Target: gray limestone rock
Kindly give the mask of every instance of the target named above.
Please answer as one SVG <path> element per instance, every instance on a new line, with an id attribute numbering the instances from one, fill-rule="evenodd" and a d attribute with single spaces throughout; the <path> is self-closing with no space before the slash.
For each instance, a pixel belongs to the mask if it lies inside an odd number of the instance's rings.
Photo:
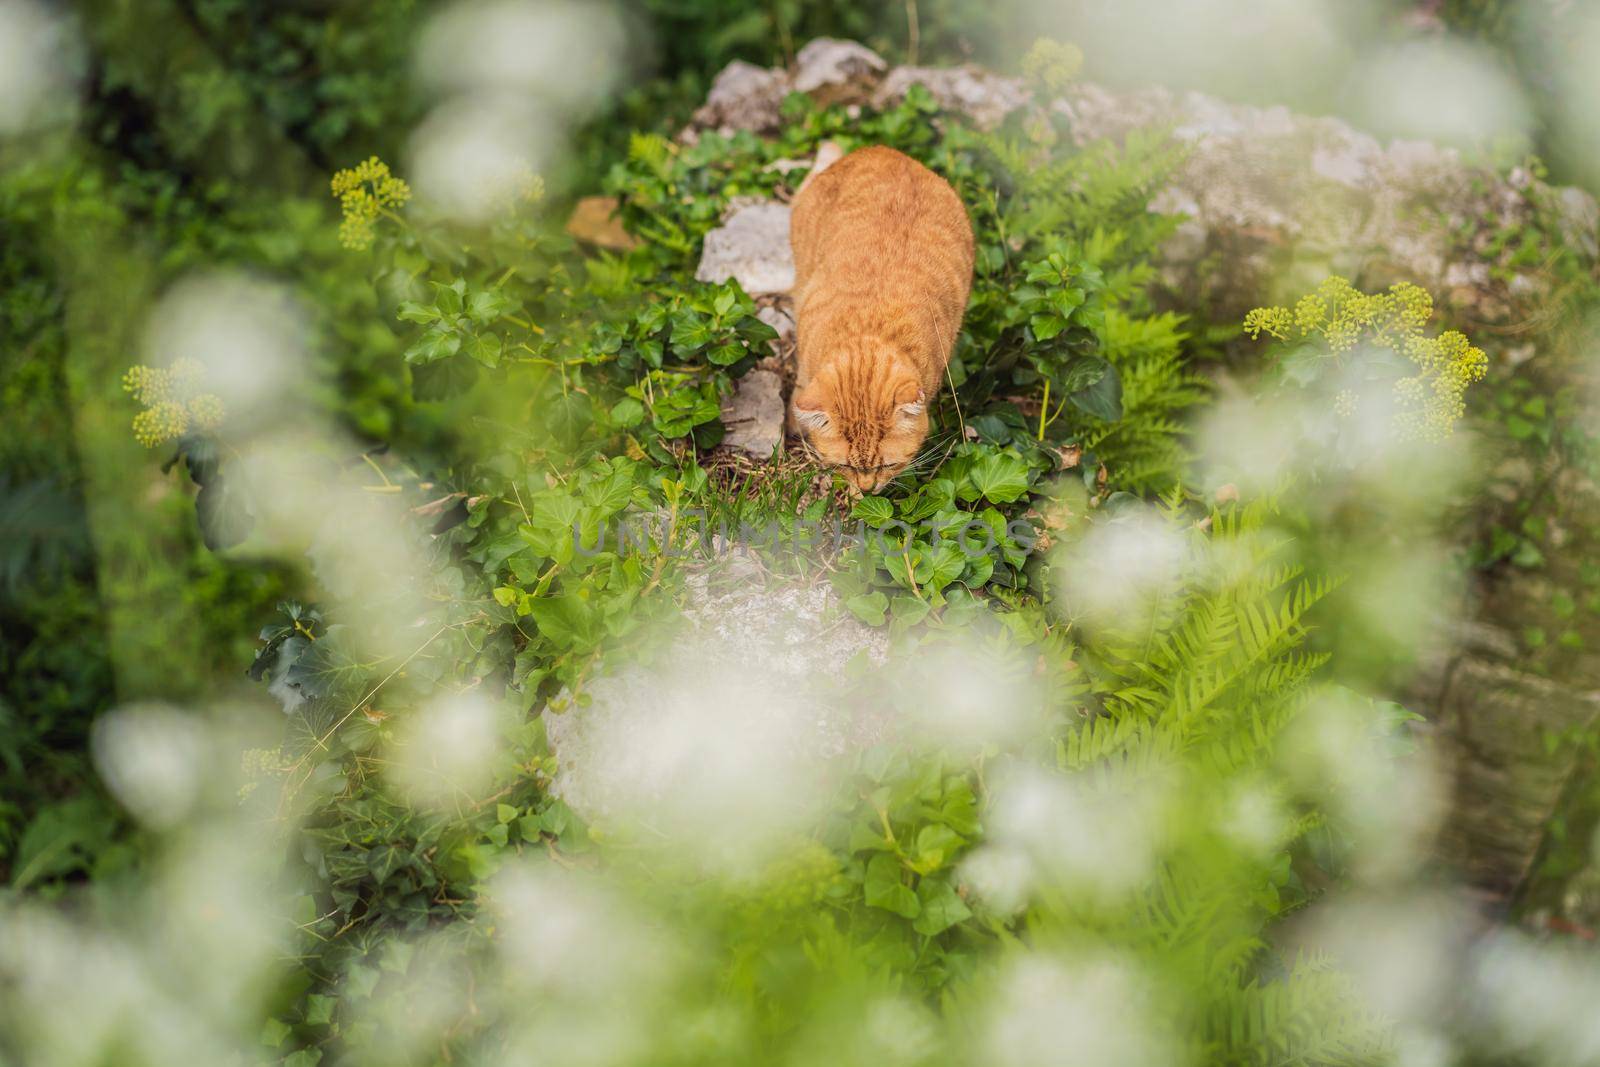
<path id="1" fill-rule="evenodd" d="M 721 418 L 728 431 L 723 444 L 760 460 L 770 460 L 783 441 L 785 411 L 782 399 L 782 378 L 776 371 L 758 367 L 747 373 L 736 382 L 733 394 L 723 403 Z"/>
<path id="2" fill-rule="evenodd" d="M 786 72 L 756 66 L 744 61 L 735 61 L 717 75 L 705 103 L 694 115 L 694 123 L 702 128 L 721 129 L 743 129 L 763 132 L 775 129 L 781 124 L 780 106 L 792 87 Z"/>
<path id="3" fill-rule="evenodd" d="M 734 278 L 751 295 L 788 292 L 794 281 L 794 265 L 789 243 L 790 208 L 775 201 L 743 207 L 728 218 L 724 224 L 706 235 L 696 279 L 705 282 L 721 282 Z"/>
<path id="4" fill-rule="evenodd" d="M 1031 98 L 1023 80 L 998 75 L 972 65 L 950 68 L 901 66 L 890 71 L 876 91 L 872 99 L 873 105 L 882 108 L 898 103 L 913 84 L 923 85 L 942 108 L 966 114 L 980 127 L 987 129 L 997 126 L 1012 112 L 1026 105 Z"/>
<path id="5" fill-rule="evenodd" d="M 826 103 L 858 103 L 867 100 L 878 81 L 888 68 L 888 64 L 876 53 L 857 42 L 828 38 L 816 38 L 805 45 L 797 55 L 792 87 L 796 91 L 814 95 Z"/>

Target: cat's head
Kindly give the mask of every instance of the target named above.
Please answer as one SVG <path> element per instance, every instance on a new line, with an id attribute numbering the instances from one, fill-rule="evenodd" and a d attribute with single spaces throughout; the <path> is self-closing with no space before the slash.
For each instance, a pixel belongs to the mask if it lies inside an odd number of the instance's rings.
<path id="1" fill-rule="evenodd" d="M 880 375 L 840 375 L 828 366 L 811 382 L 796 391 L 791 400 L 792 420 L 819 461 L 838 471 L 856 489 L 867 494 L 880 489 L 904 469 L 917 455 L 928 433 L 927 398 L 919 380 L 909 372 L 896 371 Z"/>

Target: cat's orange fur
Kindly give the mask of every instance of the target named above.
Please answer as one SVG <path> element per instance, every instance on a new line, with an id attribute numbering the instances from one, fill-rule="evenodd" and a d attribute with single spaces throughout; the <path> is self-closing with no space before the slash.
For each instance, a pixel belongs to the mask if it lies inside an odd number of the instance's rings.
<path id="1" fill-rule="evenodd" d="M 791 239 L 796 265 L 795 307 L 798 330 L 798 368 L 789 416 L 821 461 L 837 469 L 860 491 L 881 489 L 915 457 L 928 433 L 928 405 L 938 393 L 969 296 L 975 243 L 967 213 L 952 186 L 924 166 L 894 149 L 877 146 L 856 150 L 806 180 L 792 206 Z"/>

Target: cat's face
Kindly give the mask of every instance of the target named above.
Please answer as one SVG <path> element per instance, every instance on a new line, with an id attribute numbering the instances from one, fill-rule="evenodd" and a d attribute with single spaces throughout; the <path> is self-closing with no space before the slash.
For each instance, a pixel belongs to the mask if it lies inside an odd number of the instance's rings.
<path id="1" fill-rule="evenodd" d="M 907 377 L 871 390 L 854 389 L 824 377 L 797 391 L 791 402 L 793 421 L 818 461 L 838 471 L 854 489 L 864 493 L 874 492 L 886 485 L 916 457 L 927 435 L 929 425 L 925 395 L 915 379 Z"/>

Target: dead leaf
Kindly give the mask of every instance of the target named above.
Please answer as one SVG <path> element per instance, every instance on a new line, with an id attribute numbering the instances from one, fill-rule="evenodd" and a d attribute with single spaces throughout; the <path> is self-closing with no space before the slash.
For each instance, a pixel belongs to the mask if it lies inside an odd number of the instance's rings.
<path id="1" fill-rule="evenodd" d="M 619 203 L 616 197 L 588 196 L 579 199 L 566 225 L 566 232 L 578 241 L 601 248 L 618 251 L 627 251 L 637 247 L 640 242 L 625 230 L 617 214 Z"/>

